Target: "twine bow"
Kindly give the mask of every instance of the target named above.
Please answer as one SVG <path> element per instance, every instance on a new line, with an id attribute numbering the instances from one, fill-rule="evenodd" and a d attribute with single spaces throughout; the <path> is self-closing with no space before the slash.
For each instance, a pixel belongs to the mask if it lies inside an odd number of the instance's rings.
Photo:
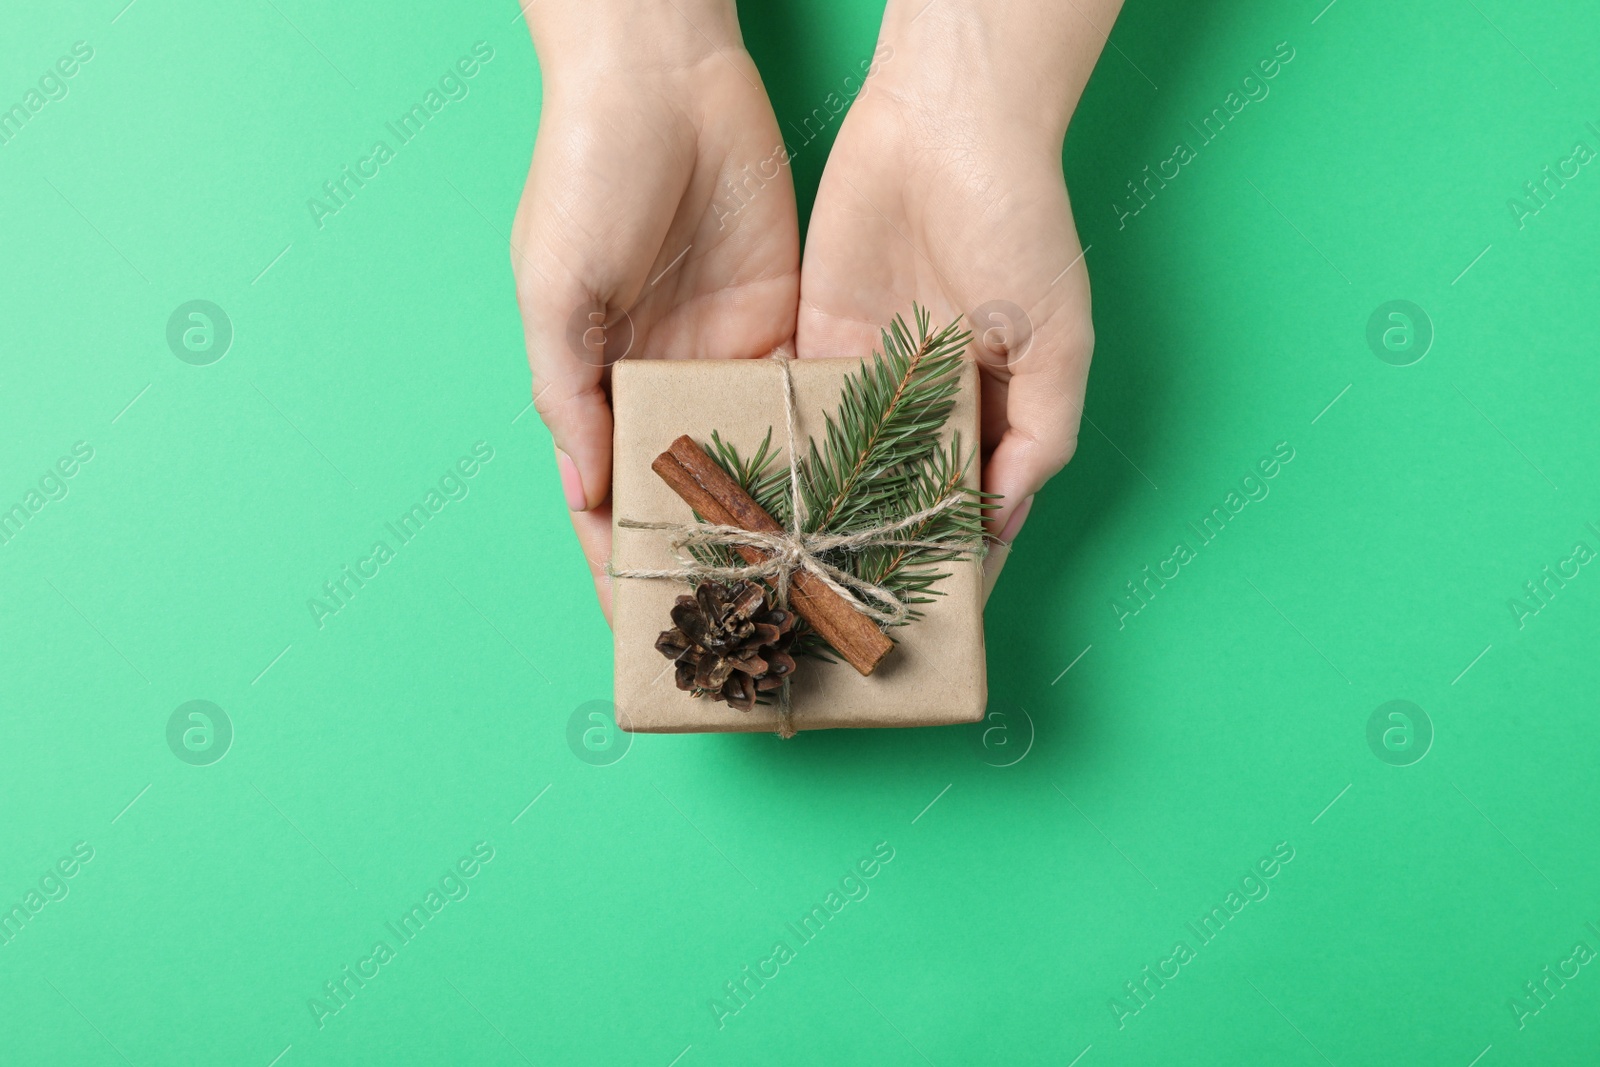
<path id="1" fill-rule="evenodd" d="M 804 531 L 805 505 L 800 487 L 794 388 L 789 358 L 773 355 L 781 373 L 789 470 L 790 522 L 788 531 L 769 533 L 712 523 L 643 522 L 622 517 L 617 523 L 620 528 L 669 532 L 679 568 L 608 570 L 613 578 L 666 578 L 693 584 L 706 580 L 729 581 L 756 578 L 773 581 L 778 607 L 787 610 L 788 587 L 793 573 L 804 569 L 859 611 L 884 627 L 899 625 L 909 620 L 911 607 L 885 587 L 853 575 L 821 558 L 826 552 L 856 552 L 879 547 L 928 548 L 962 555 L 981 554 L 982 544 L 966 538 L 943 540 L 906 539 L 895 536 L 963 503 L 965 496 L 959 489 L 920 511 L 892 522 L 846 534 L 833 534 Z M 768 556 L 760 562 L 741 566 L 714 566 L 695 559 L 688 549 L 711 546 L 755 548 Z M 779 694 L 780 735 L 787 737 L 794 733 L 790 719 L 789 679 L 785 679 Z"/>

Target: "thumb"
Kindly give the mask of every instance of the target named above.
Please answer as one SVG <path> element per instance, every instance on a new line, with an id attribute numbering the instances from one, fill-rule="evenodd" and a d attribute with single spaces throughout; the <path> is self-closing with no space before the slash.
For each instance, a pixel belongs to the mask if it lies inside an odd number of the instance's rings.
<path id="1" fill-rule="evenodd" d="M 554 213 L 545 199 L 525 195 L 514 230 L 511 255 L 532 381 L 532 402 L 554 439 L 563 492 L 570 511 L 582 512 L 601 505 L 609 496 L 613 421 L 604 383 L 608 366 L 627 355 L 634 342 L 633 320 L 625 311 L 612 309 L 591 284 L 553 254 L 543 233 L 551 226 L 548 216 Z"/>
<path id="2" fill-rule="evenodd" d="M 1020 367 L 1005 389 L 1006 429 L 984 468 L 984 491 L 995 494 L 999 505 L 988 519 L 991 534 L 1008 546 L 1018 534 L 1030 511 L 1034 495 L 1068 463 L 1076 450 L 1082 412 L 1082 398 L 1093 340 L 1084 330 L 1085 336 L 1057 343 L 1056 350 L 1031 353 L 1030 365 Z"/>
<path id="3" fill-rule="evenodd" d="M 581 512 L 596 508 L 608 498 L 610 490 L 613 417 L 602 383 L 602 369 L 564 360 L 534 358 L 534 406 L 552 434 L 563 492 L 570 511 Z M 535 340 L 529 337 L 530 351 L 534 350 Z"/>
<path id="4" fill-rule="evenodd" d="M 610 492 L 613 419 L 605 386 L 608 367 L 628 354 L 634 343 L 634 323 L 626 311 L 615 309 L 538 241 L 512 248 L 513 260 L 532 382 L 533 404 L 554 439 L 563 493 L 570 511 L 583 512 L 603 504 Z"/>

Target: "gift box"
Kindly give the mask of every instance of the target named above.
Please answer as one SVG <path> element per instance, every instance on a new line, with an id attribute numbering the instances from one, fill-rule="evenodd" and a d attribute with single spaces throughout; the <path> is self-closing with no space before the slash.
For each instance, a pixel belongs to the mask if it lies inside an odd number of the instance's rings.
<path id="1" fill-rule="evenodd" d="M 981 544 L 962 558 L 939 563 L 940 577 L 913 622 L 878 630 L 892 638 L 893 646 L 865 675 L 848 662 L 798 656 L 783 710 L 771 694 L 747 712 L 677 687 L 674 662 L 657 649 L 658 638 L 673 626 L 672 611 L 678 598 L 694 592 L 695 580 L 626 576 L 631 572 L 667 572 L 685 565 L 684 554 L 668 531 L 639 525 L 694 524 L 697 513 L 655 468 L 676 448 L 711 446 L 713 434 L 746 457 L 756 453 L 769 434 L 778 470 L 788 466 L 789 415 L 801 453 L 826 439 L 826 415 L 837 412 L 849 376 L 862 374 L 863 360 L 623 360 L 612 369 L 612 402 L 615 415 L 613 466 L 613 597 L 615 717 L 621 729 L 638 732 L 735 732 L 919 726 L 976 722 L 983 717 L 986 699 L 986 670 L 981 608 L 985 591 Z M 939 437 L 945 447 L 972 452 L 979 442 L 978 369 L 964 358 L 952 374 L 958 387 Z M 971 455 L 955 474 L 968 492 L 977 490 L 979 460 Z M 784 398 L 792 387 L 792 411 Z"/>

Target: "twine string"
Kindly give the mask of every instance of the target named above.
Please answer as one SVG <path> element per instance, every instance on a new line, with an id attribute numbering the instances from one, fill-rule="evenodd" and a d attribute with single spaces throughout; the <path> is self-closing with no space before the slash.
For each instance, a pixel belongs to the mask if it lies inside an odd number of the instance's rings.
<path id="1" fill-rule="evenodd" d="M 776 578 L 784 587 L 794 571 L 807 570 L 862 613 L 888 627 L 907 620 L 911 608 L 887 588 L 854 575 L 820 558 L 821 553 L 840 550 L 857 551 L 877 547 L 923 548 L 953 552 L 971 551 L 971 546 L 962 541 L 937 541 L 897 538 L 892 534 L 922 523 L 963 502 L 960 494 L 953 494 L 938 503 L 892 523 L 851 534 L 822 534 L 750 531 L 740 527 L 706 523 L 648 522 L 620 519 L 619 528 L 673 532 L 672 545 L 677 550 L 708 546 L 750 547 L 767 554 L 766 560 L 741 566 L 716 566 L 692 560 L 674 568 L 615 571 L 613 577 L 729 581 L 753 578 Z"/>

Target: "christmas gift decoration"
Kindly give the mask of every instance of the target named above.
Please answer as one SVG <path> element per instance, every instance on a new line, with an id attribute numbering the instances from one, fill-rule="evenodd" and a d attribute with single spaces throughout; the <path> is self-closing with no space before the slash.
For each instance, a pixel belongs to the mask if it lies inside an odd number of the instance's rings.
<path id="1" fill-rule="evenodd" d="M 756 583 L 745 581 L 726 586 L 709 580 L 701 582 L 692 596 L 678 596 L 671 613 L 674 628 L 662 632 L 654 646 L 675 663 L 677 688 L 701 695 L 714 695 L 740 711 L 750 711 L 757 693 L 778 689 L 796 667 L 788 649 L 795 637 L 793 613 L 771 606 L 766 591 Z"/>
<path id="2" fill-rule="evenodd" d="M 931 332 L 927 312 L 914 308 L 915 335 L 899 317 L 883 334 L 882 352 L 862 360 L 623 361 L 614 368 L 613 619 L 616 642 L 616 718 L 624 729 L 656 732 L 794 730 L 971 722 L 982 718 L 986 693 L 982 624 L 982 516 L 988 505 L 976 488 L 977 370 L 965 353 L 970 335 L 954 326 Z"/>

